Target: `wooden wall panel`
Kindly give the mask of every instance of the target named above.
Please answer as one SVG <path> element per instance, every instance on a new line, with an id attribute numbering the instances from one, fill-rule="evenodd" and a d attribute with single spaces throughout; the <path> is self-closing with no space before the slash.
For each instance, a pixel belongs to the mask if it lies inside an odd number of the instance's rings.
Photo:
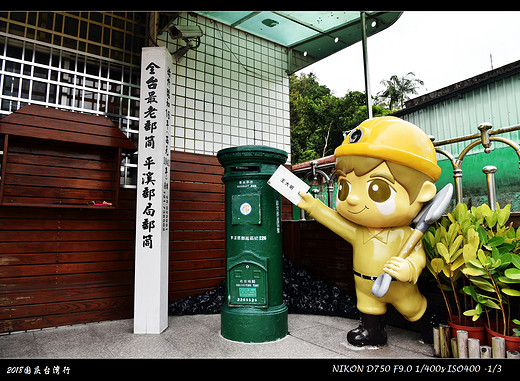
<path id="1" fill-rule="evenodd" d="M 89 202 L 101 204 L 105 201 L 111 203 L 114 208 L 117 204 L 119 181 L 119 171 L 120 153 L 118 148 L 106 147 L 85 146 L 72 144 L 64 145 L 60 142 L 47 142 L 43 140 L 23 138 L 16 136 L 8 136 L 2 170 L 2 205 L 28 206 L 71 207 L 86 207 Z"/>
<path id="2" fill-rule="evenodd" d="M 172 151 L 171 161 L 170 249 L 169 300 L 176 300 L 191 295 L 197 294 L 220 285 L 225 278 L 224 197 L 224 186 L 222 182 L 223 169 L 216 157 L 212 156 L 192 154 Z"/>
<path id="3" fill-rule="evenodd" d="M 334 285 L 349 293 L 354 294 L 355 290 L 354 283 L 354 276 L 352 270 L 352 246 L 339 236 L 315 221 L 283 221 L 284 244 L 283 249 L 286 256 L 294 263 L 297 268 L 308 271 L 315 279 L 322 280 L 329 284 Z"/>
<path id="4" fill-rule="evenodd" d="M 0 332 L 16 331 L 87 322 L 131 317 L 133 312 L 134 245 L 135 235 L 135 190 L 120 190 L 121 201 L 118 210 L 33 208 L 27 207 L 0 207 Z"/>
<path id="5" fill-rule="evenodd" d="M 118 209 L 59 208 L 0 206 L 0 332 L 15 331 L 122 318 L 132 318 L 133 310 L 135 251 L 135 216 L 136 190 L 121 189 Z M 169 300 L 173 301 L 190 295 L 194 295 L 219 286 L 225 278 L 225 240 L 223 168 L 214 156 L 172 152 L 171 163 Z M 290 218 L 292 207 L 285 199 L 283 203 L 283 218 Z"/>
<path id="6" fill-rule="evenodd" d="M 81 114 L 33 105 L 27 105 L 0 120 L 0 133 L 4 137 L 4 141 L 0 187 L 0 204 L 9 206 L 83 208 L 116 208 L 118 200 L 121 154 L 123 150 L 133 152 L 138 149 L 114 123 L 107 118 L 85 114 Z"/>

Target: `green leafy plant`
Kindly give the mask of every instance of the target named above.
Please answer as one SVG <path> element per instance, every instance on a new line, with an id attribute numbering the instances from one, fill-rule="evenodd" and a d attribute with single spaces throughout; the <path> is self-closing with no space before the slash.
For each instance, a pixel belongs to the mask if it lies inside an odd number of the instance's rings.
<path id="1" fill-rule="evenodd" d="M 454 209 L 443 218 L 425 234 L 423 240 L 427 255 L 427 266 L 437 282 L 443 296 L 449 316 L 454 316 L 450 303 L 445 291 L 452 291 L 458 317 L 460 322 L 463 315 L 476 322 L 485 311 L 489 325 L 490 320 L 488 312 L 492 310 L 500 311 L 504 322 L 509 321 L 508 316 L 509 296 L 520 296 L 520 291 L 516 288 L 520 280 L 520 257 L 517 253 L 520 248 L 520 228 L 516 232 L 512 224 L 506 225 L 510 215 L 510 204 L 503 208 L 497 206 L 494 211 L 486 204 L 468 209 L 465 204 L 457 204 Z M 471 296 L 471 307 L 462 313 L 461 294 Z"/>
<path id="2" fill-rule="evenodd" d="M 471 217 L 480 241 L 475 257 L 468 258 L 462 271 L 465 276 L 470 280 L 471 284 L 463 287 L 463 291 L 474 299 L 475 307 L 464 312 L 464 316 L 471 317 L 475 322 L 485 311 L 487 318 L 488 327 L 491 325 L 489 310 L 496 310 L 501 316 L 496 322 L 498 327 L 499 320 L 503 325 L 503 335 L 509 335 L 510 309 L 509 311 L 510 297 L 520 296 L 520 291 L 517 287 L 520 283 L 520 257 L 518 253 L 520 238 L 520 227 L 516 232 L 512 224 L 506 225 L 510 215 L 510 204 L 502 209 L 498 207 L 493 211 L 486 205 L 471 209 Z"/>
<path id="3" fill-rule="evenodd" d="M 473 257 L 478 249 L 479 239 L 478 235 L 472 227 L 471 220 L 467 212 L 467 208 L 465 204 L 458 204 L 451 212 L 428 230 L 423 238 L 425 245 L 427 256 L 427 267 L 433 275 L 441 291 L 448 313 L 450 317 L 454 315 L 448 298 L 444 291 L 451 291 L 454 299 L 458 317 L 460 322 L 462 316 L 462 309 L 459 296 L 460 290 L 459 282 L 462 274 L 461 269 L 467 258 Z"/>

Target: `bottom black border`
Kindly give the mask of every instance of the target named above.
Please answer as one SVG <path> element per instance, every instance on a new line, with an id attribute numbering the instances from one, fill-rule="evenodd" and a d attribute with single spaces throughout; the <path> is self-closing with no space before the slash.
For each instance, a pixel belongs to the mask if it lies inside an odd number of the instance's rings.
<path id="1" fill-rule="evenodd" d="M 155 377 L 159 380 L 163 380 L 179 378 L 188 379 L 194 376 L 209 376 L 213 378 L 228 375 L 249 379 L 269 377 L 273 375 L 280 377 L 311 376 L 326 377 L 375 376 L 394 375 L 400 378 L 426 376 L 458 377 L 463 376 L 495 376 L 518 375 L 520 361 L 513 359 L 349 359 L 340 358 L 336 359 L 0 359 L 0 379 L 19 377 L 45 378 L 54 377 L 91 380 L 96 377 L 115 377 L 119 380 L 125 377 L 131 377 L 135 381 L 139 377 Z"/>

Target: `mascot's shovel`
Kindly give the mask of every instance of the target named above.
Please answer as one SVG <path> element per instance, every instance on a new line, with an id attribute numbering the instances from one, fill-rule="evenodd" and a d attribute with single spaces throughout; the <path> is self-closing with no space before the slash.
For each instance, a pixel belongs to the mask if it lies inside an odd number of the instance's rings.
<path id="1" fill-rule="evenodd" d="M 447 207 L 451 199 L 453 192 L 453 188 L 452 183 L 448 184 L 437 193 L 434 198 L 427 203 L 413 221 L 416 225 L 414 230 L 406 242 L 401 249 L 398 256 L 401 258 L 406 258 L 417 244 L 428 229 L 433 223 L 439 219 Z M 374 281 L 372 289 L 373 296 L 380 298 L 386 295 L 392 280 L 392 276 L 384 272 Z"/>

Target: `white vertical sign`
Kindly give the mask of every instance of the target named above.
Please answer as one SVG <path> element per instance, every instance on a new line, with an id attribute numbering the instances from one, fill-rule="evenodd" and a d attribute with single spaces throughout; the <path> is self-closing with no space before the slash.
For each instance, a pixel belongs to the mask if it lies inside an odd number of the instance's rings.
<path id="1" fill-rule="evenodd" d="M 134 329 L 134 333 L 161 333 L 168 325 L 168 291 L 169 245 L 169 206 L 170 144 L 171 110 L 173 60 L 169 52 L 163 47 L 147 47 L 142 50 L 140 97 L 140 112 L 138 158 L 135 264 Z"/>

